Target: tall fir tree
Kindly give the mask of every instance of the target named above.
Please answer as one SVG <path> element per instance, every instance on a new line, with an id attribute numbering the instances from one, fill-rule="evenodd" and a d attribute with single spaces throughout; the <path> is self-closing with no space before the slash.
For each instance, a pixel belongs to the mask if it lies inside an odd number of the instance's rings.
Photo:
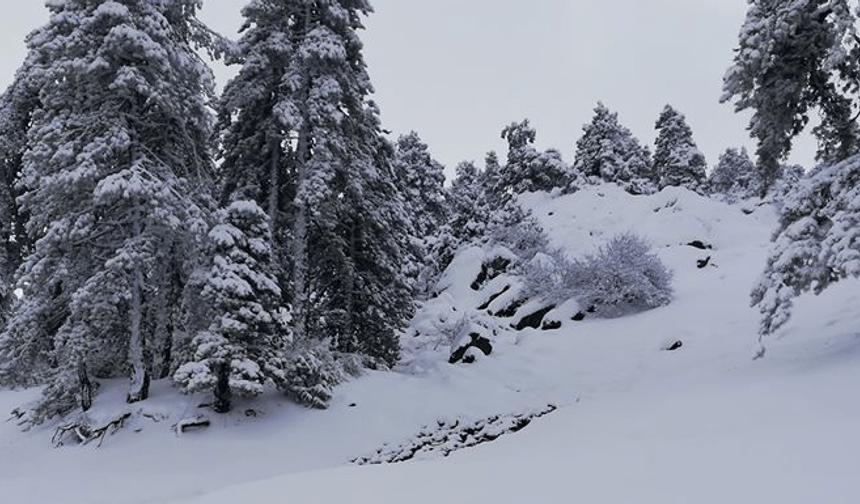
<path id="1" fill-rule="evenodd" d="M 704 191 L 703 183 L 706 179 L 706 164 L 704 156 L 698 149 L 692 137 L 692 131 L 682 114 L 667 104 L 654 126 L 658 131 L 653 159 L 653 169 L 659 179 L 658 185 L 661 189 L 668 186 L 682 186 L 694 191 Z"/>
<path id="2" fill-rule="evenodd" d="M 14 81 L 0 97 L 0 239 L 4 245 L 0 249 L 0 328 L 5 327 L 14 299 L 14 276 L 23 259 L 30 250 L 30 241 L 26 231 L 27 218 L 17 198 L 22 194 L 23 156 L 27 146 L 27 131 L 35 111 L 40 107 L 39 90 L 41 76 L 37 66 L 25 63 L 17 73 Z"/>
<path id="3" fill-rule="evenodd" d="M 517 194 L 529 191 L 549 191 L 555 188 L 565 188 L 570 182 L 570 172 L 557 150 L 549 150 L 545 152 L 539 152 L 533 145 L 536 139 L 536 132 L 527 119 L 519 123 L 515 122 L 505 127 L 502 131 L 501 136 L 508 144 L 507 163 L 499 168 L 495 188 L 497 193 L 504 194 L 508 193 Z"/>
<path id="4" fill-rule="evenodd" d="M 225 190 L 245 186 L 249 195 L 275 213 L 274 222 L 283 222 L 290 233 L 283 238 L 282 260 L 288 281 L 281 281 L 294 310 L 296 338 L 301 343 L 331 338 L 332 347 L 339 351 L 367 353 L 391 365 L 397 358 L 397 329 L 404 324 L 412 302 L 401 269 L 409 224 L 391 165 L 392 148 L 382 138 L 375 105 L 367 99 L 372 90 L 358 35 L 362 17 L 372 12 L 366 0 L 254 0 L 243 11 L 246 21 L 236 58 L 244 65 L 237 79 L 226 88 L 222 117 L 230 153 L 225 160 Z"/>
<path id="5" fill-rule="evenodd" d="M 646 147 L 641 146 L 630 130 L 619 123 L 617 114 L 610 111 L 604 104 L 599 102 L 594 110 L 595 114 L 591 122 L 583 126 L 583 136 L 576 142 L 576 151 L 573 169 L 576 174 L 593 183 L 600 181 L 617 183 L 633 194 L 647 194 L 655 191 L 656 178 L 652 171 L 650 153 Z"/>
<path id="6" fill-rule="evenodd" d="M 443 165 L 431 157 L 427 146 L 415 131 L 399 138 L 395 145 L 395 152 L 392 164 L 399 191 L 404 195 L 404 201 L 417 236 L 424 237 L 431 235 L 445 221 L 447 214 L 444 186 L 445 178 Z"/>
<path id="7" fill-rule="evenodd" d="M 156 344 L 170 344 L 147 330 L 160 324 L 146 319 L 172 290 L 155 287 L 180 281 L 171 273 L 185 270 L 193 260 L 196 239 L 205 231 L 212 170 L 208 147 L 212 121 L 206 103 L 212 92 L 212 76 L 193 46 L 208 37 L 194 17 L 198 1 L 179 0 L 168 3 L 139 0 L 96 1 L 68 0 L 48 3 L 52 15 L 47 25 L 30 35 L 28 63 L 34 70 L 19 75 L 36 75 L 39 101 L 32 113 L 21 164 L 21 209 L 28 217 L 25 230 L 34 247 L 24 260 L 18 285 L 25 292 L 0 340 L 0 377 L 4 384 L 26 384 L 32 375 L 48 384 L 30 419 L 35 423 L 78 406 L 88 410 L 93 399 L 92 377 L 131 376 L 127 401 L 146 399 Z"/>
<path id="8" fill-rule="evenodd" d="M 814 130 L 820 142 L 819 159 L 832 164 L 858 151 L 858 132 L 854 108 L 860 86 L 860 44 L 855 33 L 857 20 L 851 0 L 804 0 L 789 2 L 778 0 L 751 0 L 746 19 L 740 31 L 739 42 L 733 64 L 724 77 L 722 102 L 734 100 L 736 111 L 753 109 L 749 127 L 751 134 L 758 142 L 757 153 L 762 197 L 766 194 L 778 177 L 780 164 L 790 152 L 793 140 L 808 124 L 811 112 L 818 108 L 823 123 Z"/>
<path id="9" fill-rule="evenodd" d="M 404 272 L 416 297 L 423 298 L 427 296 L 435 283 L 438 273 L 432 264 L 428 264 L 430 252 L 444 236 L 441 227 L 446 223 L 448 211 L 444 185 L 445 180 L 444 167 L 432 158 L 425 143 L 423 143 L 417 133 L 413 131 L 399 138 L 395 145 L 395 153 L 392 163 L 398 192 L 402 195 L 410 231 L 406 238 L 407 252 L 404 267 Z"/>

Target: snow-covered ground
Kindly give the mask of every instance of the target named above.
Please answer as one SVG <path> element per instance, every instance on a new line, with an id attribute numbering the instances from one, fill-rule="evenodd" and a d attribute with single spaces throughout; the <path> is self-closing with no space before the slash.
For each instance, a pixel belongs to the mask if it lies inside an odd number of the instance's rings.
<path id="1" fill-rule="evenodd" d="M 675 275 L 676 301 L 666 307 L 614 320 L 566 321 L 560 330 L 499 334 L 493 354 L 471 365 L 446 364 L 447 347 L 409 355 L 399 373 L 372 373 L 338 388 L 330 410 L 310 412 L 274 395 L 242 406 L 207 429 L 175 436 L 170 425 L 196 413 L 201 397 L 177 397 L 166 383 L 156 383 L 150 400 L 123 431 L 106 438 L 102 446 L 51 448 L 52 425 L 21 434 L 11 422 L 0 425 L 0 503 L 176 503 L 213 504 L 303 502 L 455 502 L 716 503 L 860 503 L 860 332 L 860 281 L 845 281 L 817 296 L 805 296 L 798 302 L 792 322 L 769 342 L 766 358 L 754 361 L 758 313 L 749 307 L 749 290 L 762 269 L 776 215 L 771 207 L 729 206 L 674 188 L 649 197 L 630 197 L 610 185 L 556 198 L 541 193 L 521 199 L 541 221 L 554 242 L 573 256 L 590 252 L 617 232 L 634 231 L 646 237 Z M 438 420 L 478 420 L 492 415 L 522 412 L 552 404 L 559 408 L 518 432 L 448 456 L 388 465 L 354 466 L 348 461 L 374 452 L 384 444 L 399 445 Z M 6 412 L 35 395 L 35 391 L 0 392 L 0 411 Z M 100 402 L 122 404 L 107 383 Z M 684 341 L 679 351 L 663 351 L 667 341 Z M 713 246 L 711 251 L 685 245 L 697 239 Z M 695 261 L 709 256 L 711 264 L 700 270 Z"/>

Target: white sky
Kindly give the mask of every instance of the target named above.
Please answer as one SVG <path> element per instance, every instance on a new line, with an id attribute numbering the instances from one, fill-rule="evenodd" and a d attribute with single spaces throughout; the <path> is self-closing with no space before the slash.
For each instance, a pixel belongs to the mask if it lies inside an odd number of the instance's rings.
<path id="1" fill-rule="evenodd" d="M 653 145 L 655 120 L 667 102 L 686 114 L 698 144 L 712 166 L 725 148 L 746 145 L 752 153 L 754 144 L 745 130 L 748 116 L 734 114 L 732 105 L 719 103 L 723 73 L 731 62 L 747 0 L 536 0 L 529 2 L 505 0 L 371 0 L 376 11 L 367 21 L 368 30 L 363 33 L 366 58 L 385 127 L 399 134 L 415 129 L 429 145 L 434 156 L 446 165 L 450 174 L 460 160 L 476 160 L 481 165 L 486 150 L 495 149 L 504 157 L 505 147 L 498 135 L 505 124 L 528 117 L 537 130 L 539 148 L 556 147 L 570 162 L 583 124 L 591 120 L 593 105 L 600 99 L 646 144 Z M 0 0 L 0 90 L 8 85 L 25 56 L 24 37 L 32 29 L 47 21 L 47 13 L 41 0 Z M 241 23 L 239 11 L 249 0 L 206 0 L 201 17 L 219 32 L 233 36 Z M 806 139 L 798 144 L 790 161 L 811 166 L 815 145 Z M 231 74 L 227 70 L 215 68 L 221 81 Z"/>

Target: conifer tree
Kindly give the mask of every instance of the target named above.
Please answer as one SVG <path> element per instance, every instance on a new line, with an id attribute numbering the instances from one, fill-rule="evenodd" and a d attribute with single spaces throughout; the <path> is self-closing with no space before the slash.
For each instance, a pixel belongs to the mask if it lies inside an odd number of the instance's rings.
<path id="1" fill-rule="evenodd" d="M 392 163 L 398 191 L 402 196 L 403 204 L 410 230 L 405 242 L 406 254 L 404 272 L 416 296 L 425 298 L 435 281 L 437 276 L 434 268 L 428 263 L 430 252 L 440 238 L 440 228 L 446 223 L 448 211 L 444 187 L 444 167 L 430 156 L 427 145 L 423 143 L 417 133 L 413 131 L 399 138 L 395 146 L 395 153 Z"/>
<path id="2" fill-rule="evenodd" d="M 187 392 L 212 391 L 215 397 L 214 410 L 222 413 L 230 410 L 232 395 L 253 396 L 261 394 L 268 381 L 285 388 L 286 349 L 289 338 L 287 311 L 280 306 L 281 293 L 275 276 L 268 217 L 255 201 L 235 201 L 219 213 L 216 224 L 208 234 L 211 264 L 203 280 L 202 295 L 212 322 L 192 340 L 193 358 L 180 366 L 175 375 L 175 380 Z"/>
<path id="3" fill-rule="evenodd" d="M 729 201 L 749 198 L 760 194 L 758 175 L 754 162 L 750 158 L 745 148 L 738 149 L 730 148 L 721 155 L 718 162 L 714 167 L 708 179 L 708 188 L 711 193 L 724 195 Z"/>
<path id="4" fill-rule="evenodd" d="M 14 276 L 24 257 L 29 253 L 31 245 L 26 229 L 27 216 L 24 212 L 18 200 L 23 191 L 23 156 L 27 146 L 27 132 L 34 113 L 40 106 L 39 90 L 43 74 L 36 65 L 27 60 L 18 71 L 13 82 L 0 97 L 0 239 L 4 245 L 0 249 L 0 328 L 4 327 L 14 300 Z"/>
<path id="5" fill-rule="evenodd" d="M 473 162 L 461 162 L 456 168 L 456 176 L 449 190 L 449 204 L 451 209 L 450 226 L 454 232 L 458 243 L 466 243 L 486 237 L 492 212 L 492 207 L 488 198 L 487 188 L 482 179 L 482 175 Z"/>
<path id="6" fill-rule="evenodd" d="M 555 150 L 551 150 L 541 153 L 533 146 L 536 136 L 536 132 L 527 119 L 519 123 L 515 122 L 507 126 L 502 130 L 501 137 L 508 142 L 507 163 L 498 170 L 498 178 L 495 191 L 501 194 L 511 193 L 516 194 L 531 191 L 549 191 L 556 187 L 563 188 L 569 184 L 570 180 L 569 171 L 559 152 Z"/>
<path id="7" fill-rule="evenodd" d="M 735 100 L 736 111 L 753 109 L 749 127 L 751 135 L 757 139 L 758 168 L 762 182 L 761 195 L 765 195 L 777 178 L 781 161 L 790 153 L 793 139 L 808 125 L 810 112 L 818 108 L 823 124 L 814 130 L 820 141 L 819 159 L 831 164 L 846 158 L 858 150 L 858 131 L 853 108 L 860 86 L 860 44 L 855 34 L 857 18 L 850 0 L 805 0 L 794 2 L 775 0 L 751 0 L 746 19 L 740 31 L 739 44 L 733 64 L 724 77 L 722 102 Z"/>
<path id="8" fill-rule="evenodd" d="M 399 191 L 403 194 L 405 207 L 409 209 L 410 219 L 418 237 L 422 238 L 431 235 L 447 217 L 444 187 L 445 178 L 443 166 L 431 157 L 426 144 L 422 142 L 417 133 L 413 131 L 408 134 L 400 137 L 396 143 L 394 158 L 392 163 Z"/>
<path id="9" fill-rule="evenodd" d="M 32 111 L 21 163 L 21 210 L 28 216 L 26 230 L 33 247 L 23 263 L 19 285 L 25 292 L 0 340 L 0 377 L 5 384 L 24 384 L 31 373 L 48 384 L 30 420 L 36 422 L 79 406 L 86 410 L 92 403 L 92 377 L 130 376 L 129 402 L 147 397 L 153 350 L 147 328 L 157 325 L 145 319 L 160 296 L 176 290 L 155 288 L 180 279 L 159 278 L 168 263 L 185 272 L 194 254 L 195 240 L 205 228 L 212 170 L 208 149 L 211 122 L 206 100 L 213 87 L 210 72 L 196 54 L 193 44 L 208 37 L 194 17 L 198 1 L 180 0 L 168 3 L 139 0 L 96 1 L 70 0 L 49 3 L 51 21 L 28 38 L 30 54 L 27 60 L 40 99 Z"/>
<path id="10" fill-rule="evenodd" d="M 575 159 L 573 167 L 574 172 L 592 183 L 603 181 L 617 183 L 633 194 L 645 194 L 654 192 L 656 180 L 652 172 L 649 150 L 641 146 L 639 142 L 628 129 L 620 124 L 616 113 L 611 112 L 606 106 L 599 102 L 594 110 L 595 114 L 591 122 L 583 126 L 583 136 L 577 141 Z"/>
<path id="11" fill-rule="evenodd" d="M 684 115 L 680 113 L 669 105 L 666 105 L 656 123 L 655 128 L 659 131 L 655 144 L 655 150 L 653 160 L 653 168 L 659 178 L 659 187 L 676 186 L 682 186 L 694 191 L 703 190 L 702 185 L 706 177 L 705 171 L 706 165 L 704 157 L 697 147 L 692 137 L 692 131 L 686 122 Z"/>
<path id="12" fill-rule="evenodd" d="M 740 36 L 740 42 L 733 65 L 725 76 L 723 101 L 736 99 L 736 110 L 754 109 L 749 129 L 758 142 L 758 166 L 762 182 L 761 195 L 767 194 L 781 174 L 780 160 L 789 153 L 793 138 L 801 132 L 808 121 L 810 112 L 818 108 L 823 124 L 812 132 L 819 136 L 821 165 L 809 177 L 798 181 L 785 197 L 772 251 L 763 274 L 752 294 L 752 304 L 761 310 L 760 339 L 776 331 L 789 320 L 794 297 L 808 291 L 820 292 L 841 279 L 860 276 L 860 159 L 857 153 L 858 132 L 857 117 L 853 112 L 860 90 L 860 45 L 855 33 L 857 16 L 849 0 L 808 0 L 793 2 L 770 0 L 752 0 Z"/>

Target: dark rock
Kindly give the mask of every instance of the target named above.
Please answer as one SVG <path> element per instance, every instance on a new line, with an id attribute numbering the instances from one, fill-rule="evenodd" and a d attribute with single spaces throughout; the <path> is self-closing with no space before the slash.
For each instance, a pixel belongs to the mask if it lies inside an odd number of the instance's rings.
<path id="1" fill-rule="evenodd" d="M 489 339 L 477 333 L 473 333 L 469 334 L 470 340 L 456 348 L 451 354 L 448 361 L 451 365 L 461 361 L 465 363 L 470 363 L 474 362 L 474 356 L 465 356 L 468 349 L 472 347 L 478 348 L 484 355 L 490 355 L 492 352 L 492 345 Z"/>
<path id="2" fill-rule="evenodd" d="M 586 311 L 588 313 L 594 313 L 597 311 L 597 307 L 595 305 L 591 305 Z"/>
<path id="3" fill-rule="evenodd" d="M 514 301 L 507 307 L 495 313 L 490 314 L 501 318 L 509 318 L 514 316 L 519 308 L 523 306 L 527 300 L 523 298 L 524 299 L 518 299 Z"/>
<path id="4" fill-rule="evenodd" d="M 697 267 L 700 269 L 707 267 L 710 262 L 711 258 L 711 256 L 709 256 L 704 259 L 701 259 L 697 260 Z"/>
<path id="5" fill-rule="evenodd" d="M 509 259 L 501 257 L 496 257 L 488 263 L 482 264 L 481 271 L 475 281 L 469 286 L 474 290 L 480 290 L 486 282 L 495 278 L 506 271 L 511 262 Z"/>
<path id="6" fill-rule="evenodd" d="M 522 318 L 514 327 L 517 330 L 521 330 L 527 327 L 535 328 L 535 329 L 539 328 L 543 319 L 547 313 L 555 308 L 555 305 L 550 305 Z"/>
<path id="7" fill-rule="evenodd" d="M 473 339 L 471 345 L 477 348 L 485 355 L 491 355 L 493 347 L 491 343 L 488 338 L 473 333 L 469 336 Z"/>
<path id="8" fill-rule="evenodd" d="M 577 313 L 572 317 L 573 322 L 574 321 L 581 321 L 585 319 L 586 318 L 586 314 L 583 312 L 581 311 Z"/>
<path id="9" fill-rule="evenodd" d="M 357 405 L 356 403 L 355 403 L 351 403 L 347 406 L 351 408 L 358 406 Z"/>
<path id="10" fill-rule="evenodd" d="M 478 310 L 484 310 L 488 308 L 490 304 L 494 301 L 500 296 L 506 292 L 510 289 L 510 285 L 506 285 L 501 291 L 490 296 L 487 302 L 478 307 Z"/>
<path id="11" fill-rule="evenodd" d="M 681 348 L 683 346 L 683 342 L 679 340 L 673 343 L 666 348 L 666 350 L 670 351 L 674 351 Z"/>
<path id="12" fill-rule="evenodd" d="M 708 244 L 705 243 L 700 240 L 695 240 L 691 242 L 686 245 L 702 250 L 709 250 L 713 248 L 712 245 Z"/>
<path id="13" fill-rule="evenodd" d="M 542 330 L 554 330 L 559 329 L 563 326 L 561 321 L 554 320 L 552 321 L 544 321 L 541 327 Z"/>

